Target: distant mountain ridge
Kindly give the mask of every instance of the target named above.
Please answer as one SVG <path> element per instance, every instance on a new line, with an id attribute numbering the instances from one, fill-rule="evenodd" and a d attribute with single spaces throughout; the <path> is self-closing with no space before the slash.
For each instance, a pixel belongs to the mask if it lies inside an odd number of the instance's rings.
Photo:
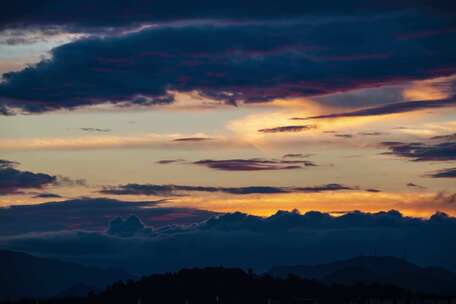
<path id="1" fill-rule="evenodd" d="M 87 291 L 90 289 L 103 289 L 114 282 L 134 278 L 130 274 L 117 270 L 83 266 L 75 263 L 65 262 L 59 260 L 47 258 L 42 258 L 19 252 L 7 251 L 0 250 L 0 300 L 15 299 L 27 297 L 34 297 L 43 298 L 74 293 L 76 287 L 84 285 Z M 78 288 L 78 292 L 81 292 L 81 288 Z"/>
<path id="2" fill-rule="evenodd" d="M 456 287 L 456 273 L 447 270 L 439 267 L 421 267 L 405 260 L 395 257 L 388 257 L 360 256 L 351 259 L 316 265 L 282 266 L 273 267 L 269 272 L 270 276 L 285 277 L 290 274 L 309 279 L 315 279 L 327 283 L 353 284 L 360 283 L 375 283 L 392 284 L 404 288 L 420 292 L 446 294 L 454 294 Z"/>

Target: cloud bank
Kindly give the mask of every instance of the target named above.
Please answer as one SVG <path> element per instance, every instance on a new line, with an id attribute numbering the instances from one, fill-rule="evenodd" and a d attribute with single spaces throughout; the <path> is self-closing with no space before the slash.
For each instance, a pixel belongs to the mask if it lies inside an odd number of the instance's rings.
<path id="1" fill-rule="evenodd" d="M 353 212 L 337 217 L 318 212 L 299 213 L 280 211 L 269 217 L 263 218 L 240 213 L 232 213 L 213 218 L 199 224 L 185 227 L 179 226 L 157 229 L 150 233 L 137 217 L 133 217 L 113 220 L 106 232 L 91 232 L 77 231 L 1 238 L 0 243 L 2 247 L 102 266 L 116 265 L 132 272 L 141 274 L 174 270 L 183 267 L 233 265 L 260 270 L 266 270 L 277 264 L 284 265 L 310 264 L 368 254 L 400 256 L 407 250 L 410 261 L 423 265 L 441 265 L 452 269 L 456 269 L 453 253 L 456 248 L 453 241 L 456 236 L 456 219 L 439 212 L 428 219 L 422 219 L 404 216 L 393 210 L 387 212 L 369 213 Z"/>

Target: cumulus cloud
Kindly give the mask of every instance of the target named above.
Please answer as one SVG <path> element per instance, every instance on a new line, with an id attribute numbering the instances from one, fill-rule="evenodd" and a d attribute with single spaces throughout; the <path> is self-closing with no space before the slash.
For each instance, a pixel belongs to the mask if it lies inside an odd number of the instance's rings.
<path id="1" fill-rule="evenodd" d="M 193 209 L 191 208 L 180 208 L 164 207 L 160 206 L 160 201 L 146 201 L 138 202 L 124 201 L 105 198 L 81 198 L 79 199 L 73 199 L 60 202 L 49 202 L 40 204 L 28 205 L 18 205 L 6 207 L 0 207 L 0 235 L 11 235 L 29 233 L 36 233 L 53 231 L 76 230 L 99 231 L 105 230 L 111 220 L 115 218 L 135 214 L 140 217 L 149 226 L 159 227 L 164 225 L 177 224 L 187 224 L 202 221 L 215 214 L 213 212 Z"/>
<path id="2" fill-rule="evenodd" d="M 116 236 L 125 237 L 129 237 L 134 236 L 140 234 L 148 233 L 150 231 L 146 229 L 145 230 L 145 226 L 139 218 L 134 215 L 132 215 L 125 219 L 121 218 L 123 217 L 118 217 L 114 219 L 110 222 L 108 227 L 107 234 Z"/>
<path id="3" fill-rule="evenodd" d="M 215 160 L 209 159 L 201 160 L 193 162 L 193 164 L 204 166 L 212 169 L 226 171 L 253 171 L 276 170 L 281 170 L 302 169 L 309 166 L 316 166 L 316 164 L 310 161 L 302 160 L 278 160 L 272 159 L 252 158 L 250 159 L 237 159 Z"/>
<path id="4" fill-rule="evenodd" d="M 103 188 L 100 192 L 104 194 L 119 195 L 150 195 L 163 196 L 182 195 L 191 192 L 207 192 L 211 193 L 218 192 L 238 195 L 259 194 L 268 194 L 295 193 L 301 192 L 306 193 L 314 193 L 330 191 L 353 190 L 357 188 L 355 188 L 335 183 L 317 186 L 301 187 L 285 187 L 263 186 L 231 187 L 190 186 L 188 185 L 174 185 L 170 184 L 166 185 L 146 184 L 130 184 L 115 186 L 108 186 Z"/>
<path id="5" fill-rule="evenodd" d="M 133 273 L 142 274 L 167 271 L 188 267 L 217 265 L 249 267 L 259 270 L 266 270 L 275 265 L 313 264 L 351 257 L 361 254 L 369 255 L 375 253 L 379 255 L 402 256 L 405 249 L 409 252 L 410 261 L 423 265 L 438 265 L 456 269 L 453 253 L 456 249 L 453 241 L 456 236 L 456 219 L 443 213 L 437 213 L 428 219 L 407 217 L 396 211 L 392 210 L 387 212 L 367 213 L 355 211 L 337 217 L 315 211 L 305 213 L 280 211 L 273 215 L 265 218 L 238 213 L 225 214 L 191 226 L 156 229 L 151 233 L 142 233 L 146 228 L 137 217 L 133 217 L 129 220 L 116 220 L 121 237 L 104 232 L 70 232 L 0 238 L 2 247 L 98 265 L 121 267 Z"/>
<path id="6" fill-rule="evenodd" d="M 201 16 L 206 22 L 182 22 L 175 24 L 150 26 L 116 35 L 92 36 L 74 41 L 51 49 L 50 58 L 19 71 L 4 74 L 0 87 L 0 101 L 5 113 L 12 109 L 34 113 L 62 109 L 71 109 L 108 102 L 124 105 L 142 105 L 167 104 L 175 101 L 172 92 L 198 92 L 203 96 L 230 104 L 266 102 L 274 99 L 324 95 L 349 90 L 373 87 L 454 74 L 456 67 L 455 37 L 449 33 L 401 40 L 398 35 L 436 27 L 449 28 L 454 27 L 453 18 L 439 14 L 430 14 L 428 10 L 387 14 L 372 9 L 375 18 L 367 18 L 365 14 L 355 14 L 348 19 L 343 14 L 315 15 L 311 18 L 298 18 L 285 23 L 278 12 L 269 9 L 277 4 L 268 3 L 270 17 L 267 22 L 207 22 L 213 16 L 221 17 L 228 12 L 242 12 L 244 18 L 255 18 L 254 10 L 265 13 L 263 9 L 244 10 L 244 5 L 234 5 L 235 10 L 227 9 L 231 4 L 225 7 L 206 12 L 207 5 L 185 8 L 198 14 L 186 16 Z M 50 13 L 56 22 L 67 26 L 82 23 L 94 25 L 92 18 L 99 24 L 103 24 L 101 16 L 109 16 L 102 5 L 98 5 L 103 12 L 91 16 L 96 9 L 84 9 L 84 22 L 76 16 L 83 5 L 76 7 L 65 2 L 57 8 L 38 5 L 37 10 L 27 10 L 26 17 L 19 13 L 21 5 L 7 6 L 5 16 L 11 16 L 4 26 L 14 24 L 23 17 L 25 23 L 28 17 L 39 24 L 51 22 Z M 406 103 L 342 115 L 349 116 L 402 112 L 420 108 L 438 107 L 455 105 L 453 99 L 422 103 Z M 53 14 L 60 10 L 65 17 L 63 7 L 71 7 L 72 17 L 60 18 Z M 128 10 L 128 23 L 134 20 L 135 13 L 143 4 Z M 109 19 L 111 28 L 126 17 Z M 306 4 L 296 11 L 304 15 Z M 413 39 L 422 39 L 423 43 L 415 43 Z M 363 5 L 356 0 L 356 8 Z M 262 1 L 261 8 L 267 7 Z M 151 12 L 149 7 L 143 12 Z M 104 5 L 112 9 L 112 5 Z"/>
<path id="7" fill-rule="evenodd" d="M 20 164 L 12 161 L 4 160 L 0 160 L 0 195 L 20 193 L 22 190 L 31 189 L 39 189 L 57 182 L 57 177 L 43 173 L 35 173 L 28 171 L 22 171 L 17 169 L 16 166 Z"/>

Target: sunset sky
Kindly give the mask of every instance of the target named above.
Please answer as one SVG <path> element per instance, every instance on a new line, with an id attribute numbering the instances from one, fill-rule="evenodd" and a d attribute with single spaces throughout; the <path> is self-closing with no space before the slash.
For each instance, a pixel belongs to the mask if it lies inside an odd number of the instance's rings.
<path id="1" fill-rule="evenodd" d="M 374 212 L 395 209 L 406 215 L 429 217 L 438 210 L 456 216 L 456 20 L 452 1 L 380 1 L 374 2 L 349 0 L 331 6 L 297 1 L 252 1 L 248 6 L 241 1 L 189 1 L 182 10 L 172 1 L 133 1 L 129 4 L 111 1 L 28 1 L 23 0 L 4 5 L 0 26 L 0 194 L 0 206 L 29 205 L 81 198 L 109 198 L 124 201 L 159 201 L 162 207 L 196 209 L 219 212 L 240 212 L 268 217 L 279 210 L 320 211 L 336 215 L 355 210 Z"/>

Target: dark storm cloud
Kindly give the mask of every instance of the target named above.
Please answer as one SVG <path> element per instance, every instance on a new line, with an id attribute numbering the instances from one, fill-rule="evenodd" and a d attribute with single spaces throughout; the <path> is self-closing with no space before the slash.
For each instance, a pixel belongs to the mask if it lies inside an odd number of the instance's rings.
<path id="1" fill-rule="evenodd" d="M 456 178 L 456 168 L 450 168 L 446 169 L 443 169 L 436 172 L 430 175 L 431 177 L 436 178 Z"/>
<path id="2" fill-rule="evenodd" d="M 400 1 L 396 2 L 349 0 L 343 2 L 309 1 L 286 0 L 279 3 L 271 0 L 258 0 L 244 1 L 240 0 L 226 1 L 194 0 L 190 2 L 174 0 L 147 0 L 118 1 L 104 0 L 98 0 L 95 4 L 93 1 L 85 0 L 78 1 L 64 0 L 59 1 L 51 0 L 36 1 L 32 0 L 17 0 L 3 3 L 2 10 L 2 18 L 0 22 L 0 28 L 35 27 L 51 30 L 56 26 L 60 26 L 71 29 L 92 31 L 96 28 L 128 27 L 138 24 L 200 19 L 205 20 L 215 19 L 238 20 L 255 20 L 286 19 L 313 16 L 355 16 L 364 15 L 371 16 L 400 11 L 412 8 L 417 11 L 422 11 L 429 15 L 433 13 L 442 15 L 450 13 L 456 8 L 452 1 Z M 404 33 L 403 38 L 421 36 L 420 26 L 411 33 Z"/>
<path id="3" fill-rule="evenodd" d="M 20 193 L 24 190 L 31 189 L 38 189 L 53 184 L 57 182 L 57 177 L 42 173 L 36 173 L 28 171 L 22 171 L 15 168 L 19 163 L 11 161 L 5 160 L 0 160 L 0 195 Z"/>
<path id="4" fill-rule="evenodd" d="M 450 33 L 403 40 L 398 37 L 401 33 L 414 32 L 431 28 L 447 28 L 453 26 L 454 19 L 444 15 L 424 15 L 417 10 L 397 12 L 393 14 L 378 14 L 374 19 L 362 14 L 350 17 L 332 16 L 330 11 L 326 11 L 327 16 L 316 15 L 311 18 L 296 19 L 288 22 L 273 20 L 267 22 L 221 23 L 182 23 L 178 26 L 159 26 L 128 34 L 81 39 L 55 48 L 51 51 L 51 59 L 46 59 L 21 71 L 4 74 L 0 87 L 0 101 L 4 109 L 17 108 L 26 112 L 41 112 L 64 108 L 68 109 L 107 102 L 120 103 L 124 105 L 144 105 L 170 103 L 175 99 L 170 91 L 190 92 L 197 91 L 203 96 L 235 104 L 239 101 L 250 102 L 264 102 L 279 98 L 322 95 L 359 88 L 367 88 L 432 77 L 449 75 L 456 72 L 456 37 Z M 424 103 L 409 103 L 405 105 L 398 104 L 382 110 L 369 110 L 375 113 L 396 111 L 401 112 L 419 108 Z M 104 7 L 98 4 L 84 10 L 84 18 L 89 24 L 92 17 L 88 12 Z M 455 104 L 453 100 L 429 103 L 425 105 L 446 106 Z M 62 9 L 70 4 L 53 5 L 51 11 Z M 111 16 L 104 11 L 95 18 L 102 24 L 103 19 L 99 16 Z M 261 8 L 268 10 L 276 5 L 269 1 L 267 9 L 262 1 Z M 135 10 L 122 11 L 131 18 Z M 42 16 L 31 12 L 25 15 Z M 365 115 L 361 112 L 352 116 Z M 73 17 L 64 20 L 78 20 Z"/>
<path id="5" fill-rule="evenodd" d="M 151 201 L 135 202 L 123 201 L 105 198 L 81 198 L 58 202 L 51 202 L 34 205 L 21 205 L 5 207 L 0 207 L 0 235 L 10 235 L 26 233 L 34 233 L 52 231 L 75 230 L 101 231 L 105 229 L 110 221 L 117 217 L 127 216 L 133 214 L 140 216 L 143 222 L 149 226 L 154 226 L 159 227 L 164 225 L 177 224 L 187 224 L 202 221 L 215 214 L 214 212 L 198 210 L 190 208 L 182 208 L 160 207 L 160 201 Z"/>
<path id="6" fill-rule="evenodd" d="M 409 261 L 423 265 L 439 265 L 456 269 L 454 258 L 456 231 L 456 219 L 443 213 L 436 213 L 429 220 L 404 216 L 399 212 L 392 210 L 387 212 L 367 213 L 356 211 L 337 216 L 313 211 L 304 213 L 280 211 L 273 215 L 265 218 L 239 213 L 231 213 L 212 218 L 204 222 L 186 227 L 173 227 L 149 230 L 143 222 L 145 217 L 139 215 L 130 219 L 117 219 L 111 222 L 108 232 L 70 232 L 0 238 L 0 243 L 3 248 L 12 249 L 102 266 L 122 268 L 131 272 L 141 274 L 169 271 L 185 267 L 232 265 L 260 270 L 267 270 L 273 265 L 286 263 L 292 265 L 320 263 L 352 256 L 373 254 L 402 257 L 404 250 L 410 251 Z"/>
<path id="7" fill-rule="evenodd" d="M 100 192 L 104 194 L 119 195 L 150 195 L 165 196 L 182 195 L 189 192 L 207 192 L 211 193 L 216 192 L 239 195 L 258 194 L 300 193 L 298 192 L 312 193 L 330 191 L 353 190 L 357 188 L 355 188 L 333 183 L 319 186 L 309 187 L 285 187 L 263 186 L 231 187 L 221 187 L 199 186 L 177 185 L 167 184 L 169 185 L 143 184 L 130 184 L 104 187 Z"/>
<path id="8" fill-rule="evenodd" d="M 289 126 L 283 126 L 279 127 L 262 129 L 258 130 L 258 132 L 263 133 L 276 133 L 295 132 L 299 132 L 307 130 L 309 130 L 317 128 L 316 125 L 293 125 Z"/>
<path id="9" fill-rule="evenodd" d="M 393 142 L 384 142 L 383 145 L 387 147 L 391 151 L 389 152 L 385 153 L 408 158 L 414 161 L 447 161 L 456 160 L 456 142 L 450 142 L 452 141 L 435 144 L 427 144 L 416 142 L 411 143 Z"/>
<path id="10" fill-rule="evenodd" d="M 279 170 L 302 169 L 309 166 L 316 166 L 316 164 L 310 161 L 302 160 L 280 160 L 272 159 L 253 158 L 249 159 L 236 159 L 216 160 L 206 159 L 193 162 L 193 164 L 204 166 L 212 169 L 226 171 L 252 171 L 275 170 Z"/>

